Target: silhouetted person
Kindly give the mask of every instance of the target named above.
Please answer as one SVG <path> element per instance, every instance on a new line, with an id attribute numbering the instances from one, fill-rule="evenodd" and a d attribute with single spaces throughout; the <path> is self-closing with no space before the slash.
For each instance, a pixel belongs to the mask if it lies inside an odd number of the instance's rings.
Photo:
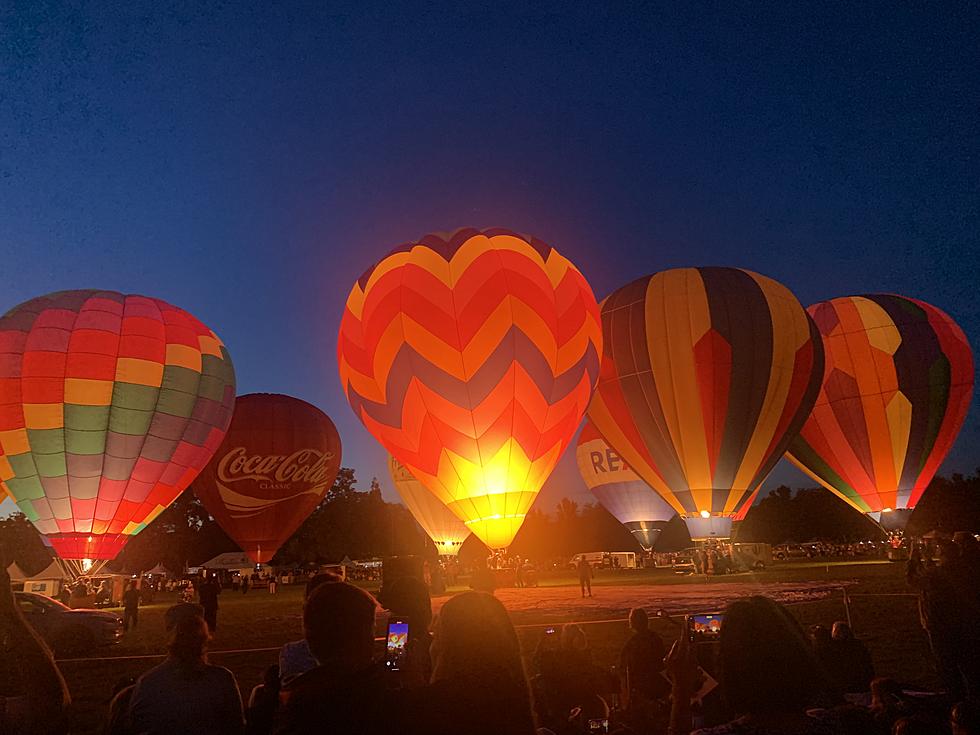
<path id="1" fill-rule="evenodd" d="M 980 735 L 980 706 L 976 700 L 966 700 L 955 704 L 951 711 L 950 720 L 951 735 Z"/>
<path id="2" fill-rule="evenodd" d="M 382 603 L 395 617 L 407 619 L 410 629 L 406 652 L 405 667 L 398 673 L 399 685 L 405 687 L 423 686 L 429 682 L 432 671 L 431 655 L 430 651 L 432 638 L 429 630 L 432 621 L 431 602 L 428 587 L 419 579 L 412 577 L 401 577 L 396 579 L 385 588 Z"/>
<path id="3" fill-rule="evenodd" d="M 285 684 L 294 678 L 314 668 L 319 664 L 311 651 L 307 640 L 304 638 L 297 641 L 288 642 L 281 647 L 279 652 L 278 661 L 281 682 Z M 327 571 L 316 575 L 308 581 L 304 591 L 304 604 L 319 586 L 328 582 L 338 582 L 342 581 L 339 575 Z"/>
<path id="4" fill-rule="evenodd" d="M 204 611 L 204 618 L 207 623 L 209 630 L 213 633 L 217 627 L 218 597 L 221 591 L 220 584 L 214 575 L 206 573 L 204 579 L 202 579 L 198 586 L 198 595 L 199 601 Z"/>
<path id="5" fill-rule="evenodd" d="M 166 660 L 141 676 L 133 689 L 129 709 L 130 729 L 142 735 L 207 735 L 218 733 L 232 735 L 243 732 L 244 718 L 241 697 L 235 677 L 228 669 L 208 664 L 205 651 L 210 635 L 204 617 L 192 616 L 180 620 L 173 629 Z"/>
<path id="6" fill-rule="evenodd" d="M 843 621 L 836 621 L 833 626 L 831 646 L 831 674 L 842 692 L 849 693 L 869 692 L 871 682 L 874 677 L 874 668 L 870 653 L 863 642 L 855 638 L 849 625 Z"/>
<path id="7" fill-rule="evenodd" d="M 826 676 L 828 681 L 836 692 L 843 692 L 835 678 L 834 667 L 833 649 L 831 630 L 825 626 L 817 624 L 812 626 L 809 630 L 809 639 L 815 658 Z"/>
<path id="8" fill-rule="evenodd" d="M 365 591 L 345 582 L 326 582 L 315 589 L 305 604 L 303 618 L 305 637 L 319 666 L 284 684 L 281 695 L 282 702 L 275 731 L 281 735 L 318 732 L 370 735 L 410 731 L 400 726 L 401 708 L 397 706 L 386 674 L 373 660 L 375 610 L 379 607 L 377 601 Z"/>
<path id="9" fill-rule="evenodd" d="M 106 725 L 103 731 L 104 735 L 131 735 L 132 731 L 130 727 L 129 716 L 129 708 L 136 681 L 132 679 L 116 686 L 109 708 Z M 192 603 L 178 603 L 164 612 L 164 624 L 166 633 L 172 633 L 176 627 L 178 623 L 186 619 L 203 617 L 203 609 L 200 605 Z"/>
<path id="10" fill-rule="evenodd" d="M 66 732 L 66 713 L 71 701 L 68 688 L 56 665 L 51 651 L 22 616 L 15 600 L 5 562 L 0 557 L 0 696 L 3 700 L 0 710 L 0 733 L 16 733 L 20 735 L 46 735 Z"/>
<path id="11" fill-rule="evenodd" d="M 696 731 L 699 735 L 828 735 L 845 731 L 807 716 L 807 706 L 826 686 L 809 643 L 797 621 L 785 608 L 769 598 L 754 596 L 735 601 L 728 606 L 721 629 L 719 649 L 720 677 L 728 705 L 737 718 L 724 725 Z M 671 723 L 675 732 L 686 733 L 690 728 L 690 698 L 698 686 L 694 648 L 687 635 L 682 635 L 668 657 L 668 666 L 674 682 Z"/>
<path id="12" fill-rule="evenodd" d="M 137 580 L 131 580 L 126 590 L 123 595 L 123 628 L 125 632 L 131 628 L 135 630 L 138 624 L 138 612 L 140 600 L 140 591 L 137 585 Z"/>
<path id="13" fill-rule="evenodd" d="M 252 689 L 246 708 L 246 735 L 266 735 L 272 731 L 278 706 L 281 687 L 281 679 L 279 666 L 274 664 L 266 668 L 263 674 L 263 682 Z"/>
<path id="14" fill-rule="evenodd" d="M 632 635 L 625 644 L 620 654 L 619 673 L 624 706 L 628 709 L 641 708 L 666 696 L 669 692 L 669 684 L 662 674 L 664 667 L 663 661 L 666 651 L 663 641 L 656 633 L 650 630 L 647 613 L 641 608 L 633 608 L 629 615 L 629 625 Z"/>
<path id="15" fill-rule="evenodd" d="M 980 685 L 980 648 L 977 644 L 976 617 L 972 614 L 976 590 L 964 587 L 964 572 L 959 555 L 959 547 L 947 541 L 939 546 L 939 565 L 933 565 L 923 560 L 919 548 L 913 548 L 907 567 L 907 582 L 919 592 L 920 621 L 927 633 L 939 675 L 950 697 L 955 701 L 963 699 L 969 694 L 977 692 Z"/>
<path id="16" fill-rule="evenodd" d="M 417 693 L 406 707 L 405 729 L 391 728 L 390 732 L 424 733 L 430 735 L 534 735 L 535 731 L 529 691 L 516 632 L 502 604 L 490 594 L 472 591 L 452 597 L 445 603 L 436 619 L 434 627 L 432 683 Z"/>
<path id="17" fill-rule="evenodd" d="M 496 588 L 496 577 L 490 566 L 490 562 L 488 559 L 487 563 L 482 566 L 478 565 L 471 575 L 470 586 L 474 590 L 493 594 Z"/>
<path id="18" fill-rule="evenodd" d="M 593 572 L 592 565 L 584 557 L 579 560 L 576 566 L 578 573 L 582 597 L 592 597 L 591 583 L 593 576 Z"/>

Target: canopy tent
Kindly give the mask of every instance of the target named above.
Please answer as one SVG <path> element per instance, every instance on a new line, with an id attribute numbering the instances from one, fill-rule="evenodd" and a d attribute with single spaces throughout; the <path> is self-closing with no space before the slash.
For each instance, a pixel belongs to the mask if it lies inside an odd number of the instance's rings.
<path id="1" fill-rule="evenodd" d="M 22 583 L 25 591 L 38 593 L 53 597 L 58 593 L 65 577 L 65 572 L 56 560 L 51 560 L 48 566 L 36 574 L 30 575 L 25 574 L 15 563 L 10 565 L 7 570 L 12 581 Z"/>
<path id="2" fill-rule="evenodd" d="M 158 563 L 156 566 L 144 573 L 151 575 L 157 575 L 166 576 L 170 574 L 168 570 L 161 564 L 163 563 Z"/>
<path id="3" fill-rule="evenodd" d="M 244 552 L 227 552 L 219 555 L 200 565 L 200 568 L 206 569 L 210 571 L 217 570 L 236 571 L 244 575 L 252 573 L 256 567 L 254 563 Z"/>

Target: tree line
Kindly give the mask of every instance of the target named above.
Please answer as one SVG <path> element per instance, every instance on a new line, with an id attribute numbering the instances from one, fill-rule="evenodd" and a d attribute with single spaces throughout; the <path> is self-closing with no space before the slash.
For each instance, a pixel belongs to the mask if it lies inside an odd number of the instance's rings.
<path id="1" fill-rule="evenodd" d="M 378 479 L 372 479 L 367 490 L 358 490 L 354 469 L 342 468 L 329 492 L 273 559 L 273 564 L 295 566 L 338 562 L 344 558 L 358 559 L 414 554 L 435 556 L 435 549 L 404 506 L 384 501 Z M 781 485 L 756 504 L 737 530 L 737 540 L 780 544 L 812 541 L 850 542 L 879 537 L 883 534 L 874 523 L 823 488 L 791 489 Z M 221 553 L 239 549 L 206 511 L 190 488 L 124 548 L 112 567 L 127 572 L 145 571 L 160 564 L 175 572 L 198 565 Z M 550 513 L 532 507 L 509 552 L 543 562 L 585 551 L 641 549 L 631 535 L 606 509 L 595 503 L 580 504 L 564 497 Z M 919 536 L 933 529 L 949 532 L 980 529 L 980 470 L 974 474 L 935 478 L 912 514 L 907 532 Z M 9 563 L 14 560 L 27 574 L 39 571 L 48 565 L 51 556 L 40 535 L 21 513 L 0 521 L 0 555 Z M 675 551 L 692 545 L 683 522 L 675 517 L 661 534 L 656 550 Z M 488 550 L 472 535 L 460 550 L 463 562 L 485 558 Z"/>

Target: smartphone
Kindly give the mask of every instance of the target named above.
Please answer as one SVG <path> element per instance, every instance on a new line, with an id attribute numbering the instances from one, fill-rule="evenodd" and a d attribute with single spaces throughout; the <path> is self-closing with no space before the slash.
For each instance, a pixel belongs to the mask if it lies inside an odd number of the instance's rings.
<path id="1" fill-rule="evenodd" d="M 398 671 L 403 669 L 409 635 L 409 622 L 403 618 L 390 618 L 387 627 L 385 662 L 386 670 L 391 671 Z"/>
<path id="2" fill-rule="evenodd" d="M 588 719 L 588 725 L 587 732 L 591 734 L 609 734 L 609 718 L 601 718 L 599 719 Z"/>
<path id="3" fill-rule="evenodd" d="M 723 613 L 701 613 L 687 616 L 687 628 L 690 642 L 710 642 L 719 640 L 724 617 Z"/>

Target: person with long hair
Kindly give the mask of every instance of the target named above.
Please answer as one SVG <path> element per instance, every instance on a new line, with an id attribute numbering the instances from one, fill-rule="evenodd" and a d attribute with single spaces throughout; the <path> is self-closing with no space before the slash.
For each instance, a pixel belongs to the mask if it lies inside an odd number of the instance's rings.
<path id="1" fill-rule="evenodd" d="M 71 701 L 67 686 L 56 664 L 50 649 L 24 618 L 17 605 L 4 559 L 0 555 L 0 733 L 21 733 L 25 735 L 45 735 L 66 732 L 68 709 Z"/>
<path id="2" fill-rule="evenodd" d="M 208 664 L 205 651 L 210 638 L 207 623 L 202 615 L 185 615 L 173 627 L 166 660 L 140 677 L 133 691 L 129 708 L 129 724 L 132 731 L 147 735 L 205 735 L 211 733 L 234 735 L 243 731 L 245 723 L 240 692 L 234 676 L 228 669 Z"/>
<path id="3" fill-rule="evenodd" d="M 783 606 L 762 595 L 735 600 L 726 611 L 720 637 L 720 678 L 729 709 L 737 717 L 729 723 L 696 731 L 698 735 L 838 735 L 843 732 L 831 719 L 817 719 L 807 714 L 807 706 L 826 688 L 820 668 L 801 626 Z M 667 664 L 674 682 L 671 733 L 689 733 L 691 724 L 689 704 L 696 682 L 695 645 L 683 634 L 669 655 Z"/>
<path id="4" fill-rule="evenodd" d="M 432 682 L 415 697 L 409 716 L 412 732 L 423 732 L 429 735 L 457 735 L 462 732 L 472 735 L 534 735 L 535 729 L 529 689 L 516 632 L 503 605 L 493 595 L 472 590 L 453 597 L 444 604 L 435 621 L 432 648 L 433 667 Z"/>

